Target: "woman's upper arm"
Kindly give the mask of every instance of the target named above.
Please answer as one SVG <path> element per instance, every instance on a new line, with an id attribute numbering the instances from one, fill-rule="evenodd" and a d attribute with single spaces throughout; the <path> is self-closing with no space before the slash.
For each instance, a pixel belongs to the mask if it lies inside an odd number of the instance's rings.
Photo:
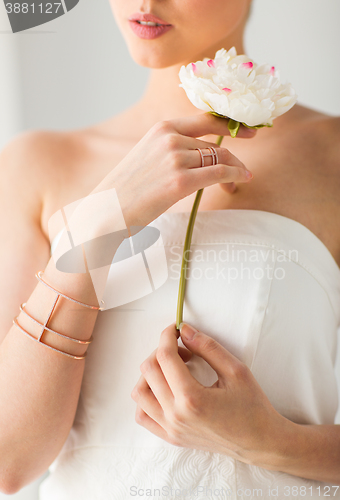
<path id="1" fill-rule="evenodd" d="M 35 274 L 37 270 L 45 268 L 49 259 L 49 243 L 41 228 L 41 214 L 43 202 L 43 192 L 47 174 L 43 172 L 44 160 L 40 146 L 44 138 L 44 133 L 35 132 L 21 135 L 6 146 L 0 153 L 0 344 L 11 327 L 13 318 L 19 313 L 19 307 L 21 303 L 26 301 L 36 286 Z"/>

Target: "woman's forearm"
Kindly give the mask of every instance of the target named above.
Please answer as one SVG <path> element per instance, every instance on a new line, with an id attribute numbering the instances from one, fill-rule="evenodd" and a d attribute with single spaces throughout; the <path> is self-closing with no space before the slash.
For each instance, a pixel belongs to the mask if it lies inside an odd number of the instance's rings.
<path id="1" fill-rule="evenodd" d="M 58 454 L 68 435 L 73 422 L 78 401 L 85 363 L 84 359 L 73 359 L 50 349 L 29 338 L 13 325 L 0 346 L 0 490 L 9 493 L 13 493 L 39 476 L 45 471 Z M 97 315 L 97 310 L 91 310 L 61 298 L 49 324 L 50 328 L 65 335 L 82 340 L 90 340 Z M 44 274 L 44 279 L 65 294 L 87 304 L 98 305 L 89 273 L 79 274 L 68 274 L 57 271 L 51 258 Z M 27 302 L 26 310 L 35 318 L 43 324 L 48 316 L 56 294 L 39 283 Z M 78 344 L 46 331 L 42 340 L 51 346 L 74 355 L 83 355 L 87 348 L 87 344 Z M 37 338 L 42 329 L 21 312 L 18 320 L 21 326 Z"/>
<path id="2" fill-rule="evenodd" d="M 340 425 L 303 425 L 294 423 L 285 418 L 280 432 L 272 443 L 271 451 L 264 463 L 254 463 L 268 469 L 280 471 L 304 478 L 340 485 Z"/>

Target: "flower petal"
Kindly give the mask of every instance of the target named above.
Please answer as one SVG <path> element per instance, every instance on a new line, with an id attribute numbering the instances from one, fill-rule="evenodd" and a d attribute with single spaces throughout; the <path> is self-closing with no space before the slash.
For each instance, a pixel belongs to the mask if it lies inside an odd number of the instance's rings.
<path id="1" fill-rule="evenodd" d="M 281 115 L 290 109 L 297 101 L 296 93 L 290 84 L 282 84 L 278 72 L 275 67 L 268 64 L 257 65 L 245 55 L 237 55 L 236 48 L 232 47 L 228 52 L 223 48 L 217 51 L 214 59 L 205 58 L 201 61 L 197 61 L 181 67 L 179 73 L 181 84 L 191 102 L 198 108 L 204 111 L 213 112 L 252 127 L 263 125 L 271 126 L 274 118 Z"/>

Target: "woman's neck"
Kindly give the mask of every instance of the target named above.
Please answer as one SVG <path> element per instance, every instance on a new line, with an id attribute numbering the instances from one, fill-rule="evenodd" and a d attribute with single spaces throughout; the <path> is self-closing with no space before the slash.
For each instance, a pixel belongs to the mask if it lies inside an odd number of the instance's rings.
<path id="1" fill-rule="evenodd" d="M 150 119 L 156 122 L 161 120 L 170 119 L 197 113 L 201 111 L 196 108 L 189 100 L 183 88 L 179 87 L 180 81 L 178 75 L 181 65 L 177 65 L 161 69 L 151 69 L 146 89 L 140 101 L 136 104 L 136 108 L 147 113 Z"/>

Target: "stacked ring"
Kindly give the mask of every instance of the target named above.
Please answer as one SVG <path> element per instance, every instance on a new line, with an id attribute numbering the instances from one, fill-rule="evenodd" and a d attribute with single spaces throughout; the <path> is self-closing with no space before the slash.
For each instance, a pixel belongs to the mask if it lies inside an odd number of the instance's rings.
<path id="1" fill-rule="evenodd" d="M 201 158 L 201 167 L 204 167 L 205 165 L 204 157 L 211 157 L 212 159 L 212 165 L 216 165 L 218 162 L 218 155 L 216 149 L 213 147 L 209 147 L 206 149 L 209 149 L 210 153 L 204 154 L 200 148 L 194 148 L 199 151 Z"/>

